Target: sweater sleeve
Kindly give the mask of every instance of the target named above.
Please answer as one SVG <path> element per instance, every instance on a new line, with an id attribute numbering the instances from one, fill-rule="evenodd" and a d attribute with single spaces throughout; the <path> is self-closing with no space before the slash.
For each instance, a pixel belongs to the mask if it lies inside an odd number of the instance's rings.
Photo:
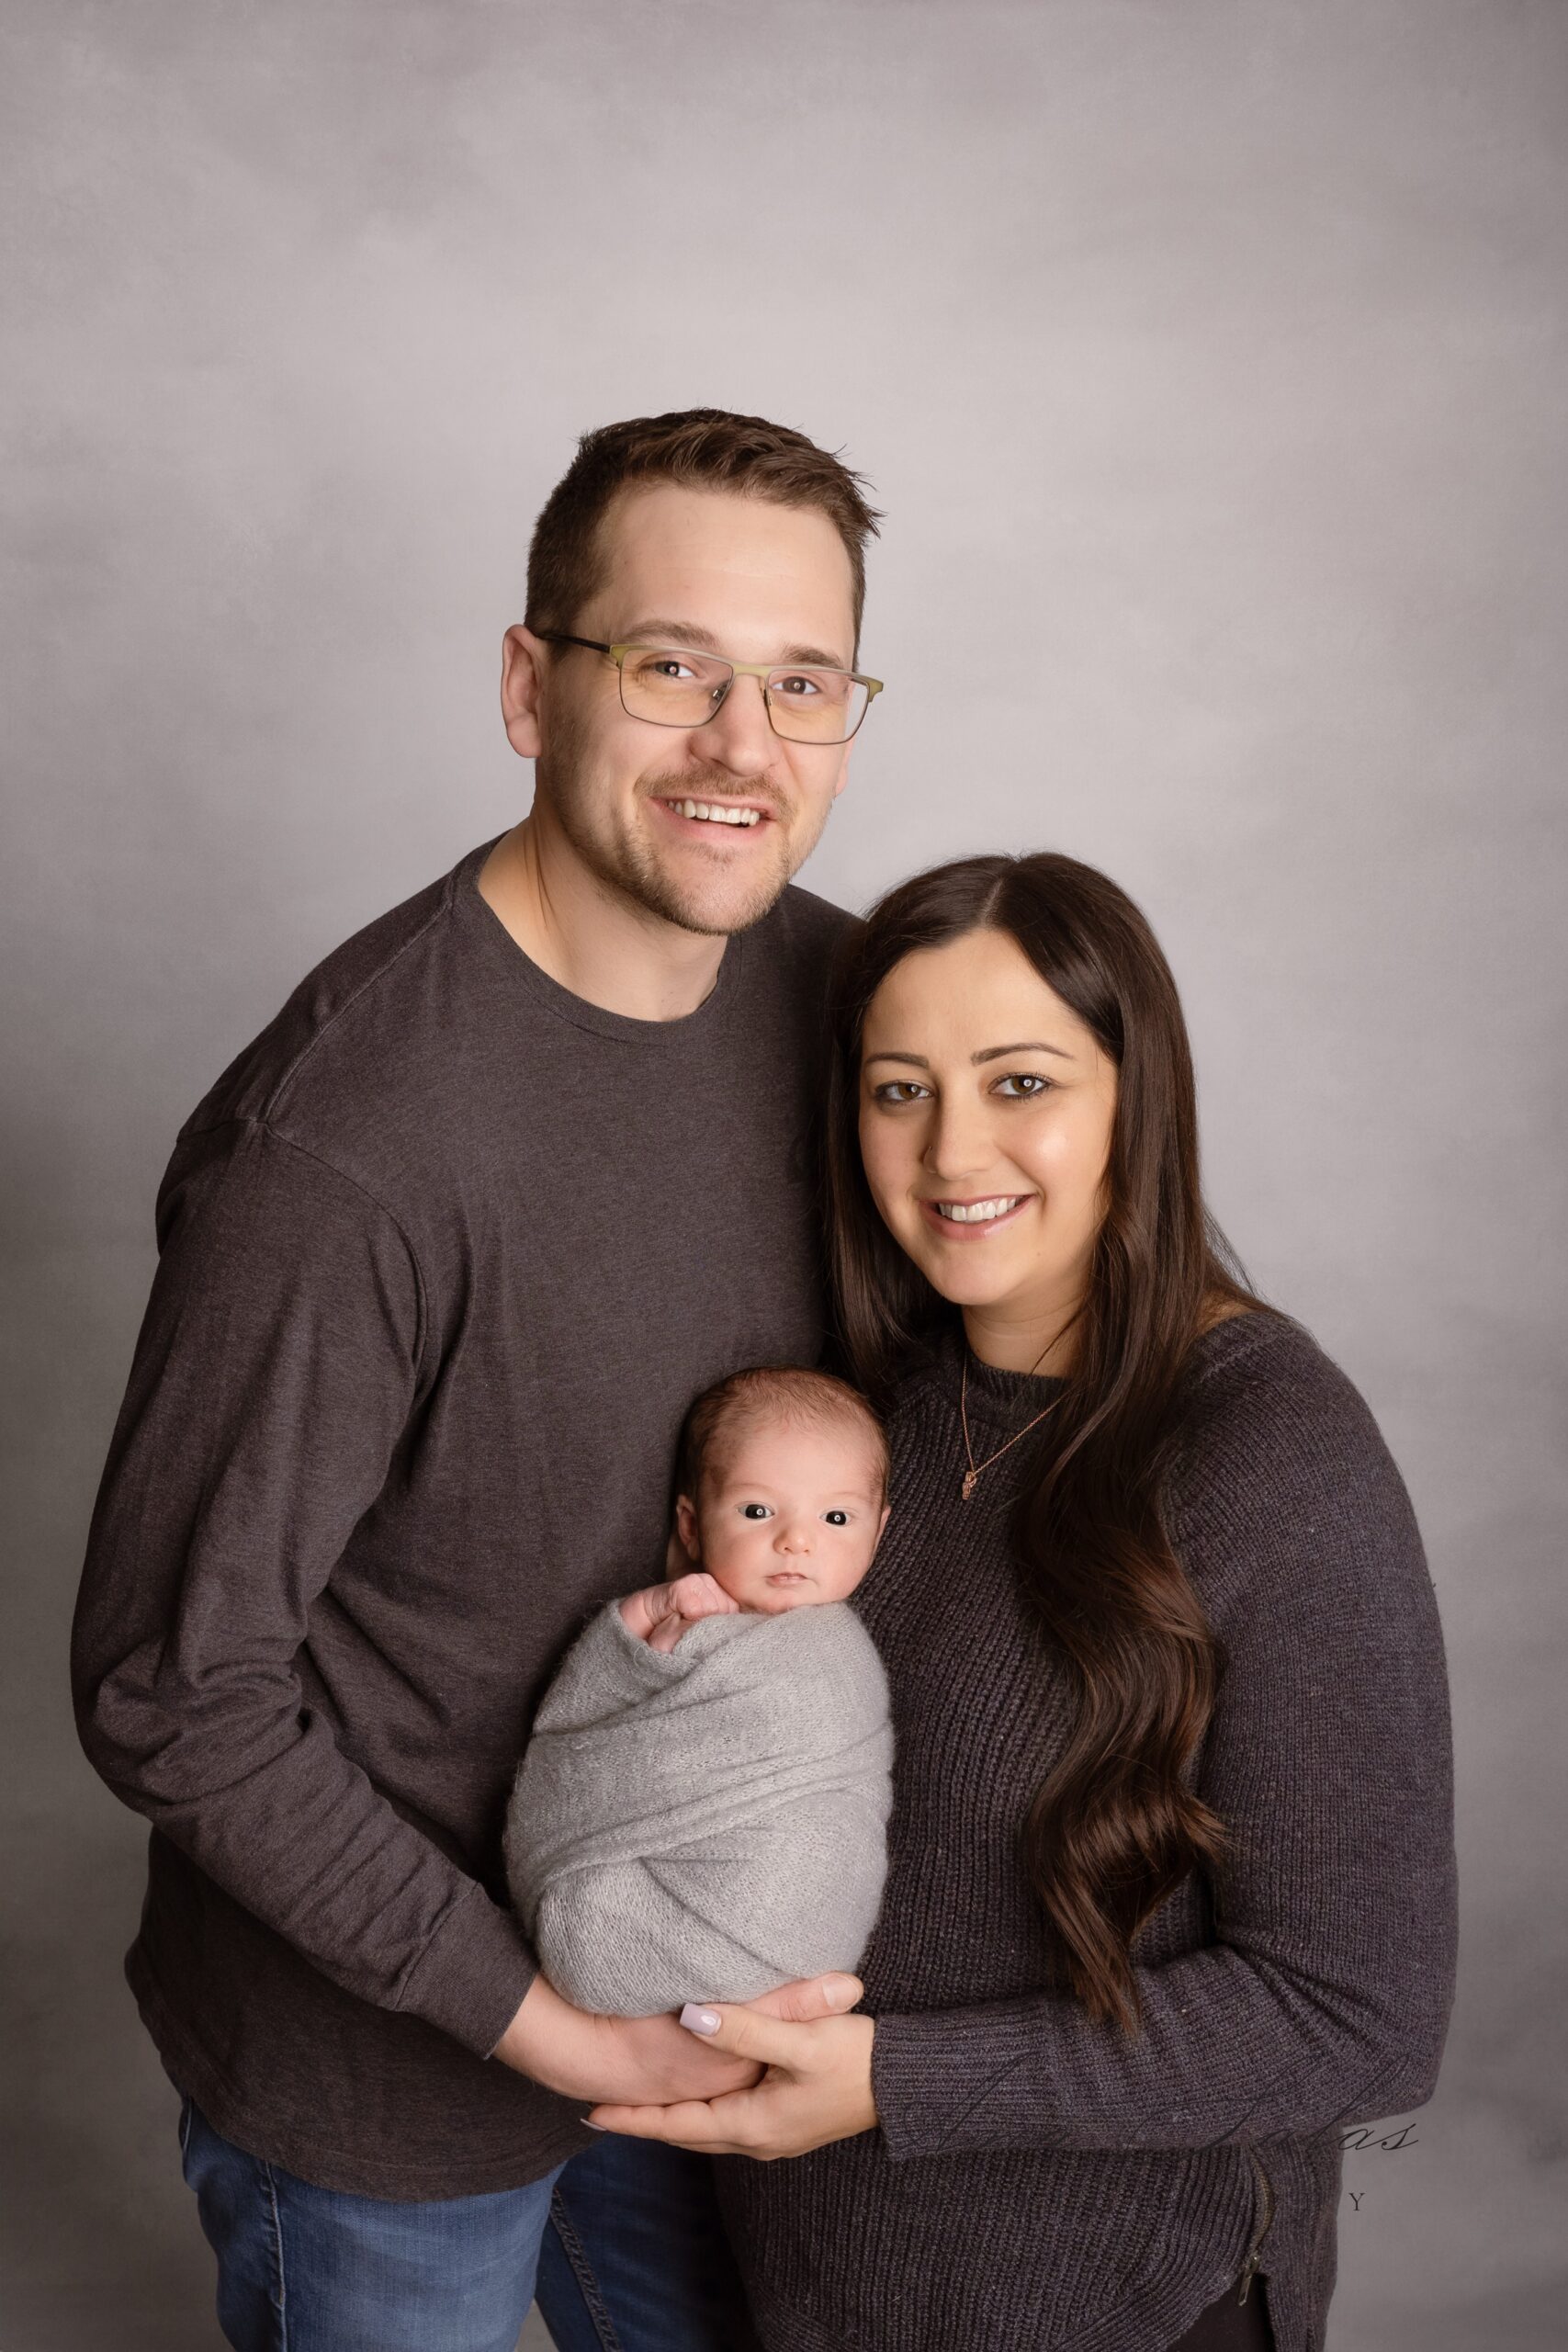
<path id="1" fill-rule="evenodd" d="M 531 1983 L 535 1963 L 511 1915 L 381 1795 L 308 1699 L 299 1667 L 311 1610 L 357 1521 L 378 1497 L 414 1397 L 423 1302 L 413 1255 L 389 1214 L 344 1176 L 258 1124 L 182 1144 L 164 1188 L 160 1261 L 97 1502 L 73 1629 L 73 1678 L 80 1735 L 89 1759 L 114 1792 L 324 1974 L 365 2002 L 421 2016 L 482 2056 L 494 2047 Z"/>
<path id="2" fill-rule="evenodd" d="M 1456 1940 L 1450 1733 L 1442 1640 L 1436 1602 L 1405 1491 L 1363 1403 L 1336 1369 L 1304 1341 L 1281 1349 L 1276 1368 L 1231 1385 L 1200 1421 L 1174 1515 L 1176 1539 L 1229 1657 L 1195 1783 L 1230 1831 L 1229 1856 L 1213 1883 L 1216 1941 L 1163 1964 L 1135 1968 L 1144 2023 L 1135 2037 L 1089 2019 L 1076 1999 L 1053 1994 L 877 2020 L 873 2084 L 886 2144 L 894 2160 L 934 2153 L 1032 2148 L 1124 2150 L 1191 2147 L 1316 2131 L 1409 2111 L 1432 2094 L 1452 1999 Z"/>

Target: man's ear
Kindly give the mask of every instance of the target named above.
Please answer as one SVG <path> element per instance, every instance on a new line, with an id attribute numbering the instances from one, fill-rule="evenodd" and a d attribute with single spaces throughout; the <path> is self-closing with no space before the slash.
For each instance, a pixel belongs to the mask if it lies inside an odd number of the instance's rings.
<path id="1" fill-rule="evenodd" d="M 525 625 L 520 624 L 508 629 L 503 639 L 501 703 L 507 739 L 520 757 L 536 758 L 541 747 L 539 711 L 547 649 Z"/>
<path id="2" fill-rule="evenodd" d="M 700 1536 L 694 1507 L 691 1498 L 683 1494 L 677 1497 L 675 1508 L 675 1532 L 677 1539 L 693 1564 L 701 1564 Z"/>

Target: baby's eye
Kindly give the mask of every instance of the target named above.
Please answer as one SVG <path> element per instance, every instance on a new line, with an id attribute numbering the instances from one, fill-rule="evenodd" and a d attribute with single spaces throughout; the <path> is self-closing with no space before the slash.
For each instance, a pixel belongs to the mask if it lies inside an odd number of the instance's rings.
<path id="1" fill-rule="evenodd" d="M 843 1526 L 849 1524 L 849 1514 L 841 1510 L 830 1510 L 823 1515 L 829 1525 Z"/>
<path id="2" fill-rule="evenodd" d="M 750 1502 L 741 1507 L 742 1515 L 750 1520 L 762 1521 L 767 1519 L 773 1515 L 768 1507 L 757 1502 Z"/>

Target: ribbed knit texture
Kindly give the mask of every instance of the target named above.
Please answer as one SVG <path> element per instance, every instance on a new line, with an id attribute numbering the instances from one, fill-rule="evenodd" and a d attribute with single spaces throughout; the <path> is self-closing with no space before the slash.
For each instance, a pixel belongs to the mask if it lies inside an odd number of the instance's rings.
<path id="1" fill-rule="evenodd" d="M 1050 1423 L 984 1474 L 964 1505 L 956 1339 L 904 1385 L 893 1414 L 894 1513 L 882 1551 L 853 1602 L 881 1649 L 893 1692 L 896 1789 L 888 1887 L 863 1973 L 880 2129 L 791 2161 L 720 2161 L 721 2195 L 768 2352 L 1164 2352 L 1238 2274 L 1258 2234 L 1278 2352 L 1320 2352 L 1333 2281 L 1342 2128 L 1408 2111 L 1431 2095 L 1451 2003 L 1456 1940 L 1450 1721 L 1440 1624 L 1407 1497 L 1363 1402 L 1302 1329 L 1282 1317 L 1249 1314 L 1218 1326 L 1194 1349 L 1167 1515 L 1175 1544 L 1229 1656 L 1217 1709 L 1191 1777 L 1231 1832 L 1230 1858 L 1213 1882 L 1194 1876 L 1148 1922 L 1134 1949 L 1145 2024 L 1136 2039 L 1095 2023 L 1053 1981 L 1043 1915 L 1020 1863 L 1019 1838 L 1032 1792 L 1061 1750 L 1071 1706 L 1064 1669 L 1027 1616 L 1009 1540 L 1011 1504 L 1050 1439 Z M 968 1412 L 977 1460 L 1029 1420 L 1058 1385 L 970 1363 Z"/>

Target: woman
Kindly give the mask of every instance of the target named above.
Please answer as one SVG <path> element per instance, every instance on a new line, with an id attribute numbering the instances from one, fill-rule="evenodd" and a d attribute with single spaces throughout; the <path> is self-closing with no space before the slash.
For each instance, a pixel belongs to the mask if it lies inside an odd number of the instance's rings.
<path id="1" fill-rule="evenodd" d="M 1174 982 L 1142 915 L 1103 876 L 1063 857 L 964 860 L 905 883 L 874 911 L 840 978 L 829 1120 L 831 1239 L 844 1343 L 863 1382 L 887 1403 L 896 1473 L 886 1543 L 855 1600 L 889 1668 L 897 1743 L 890 1880 L 864 1971 L 864 2014 L 783 2026 L 733 2008 L 685 2019 L 771 2067 L 757 2089 L 694 2108 L 594 2110 L 598 2123 L 786 2164 L 723 2164 L 721 2193 L 767 2352 L 1040 2352 L 1318 2350 L 1332 2288 L 1343 2127 L 1406 2111 L 1431 2095 L 1451 2002 L 1455 1934 L 1449 1718 L 1440 1627 L 1405 1493 L 1361 1399 L 1298 1326 L 1262 1306 L 1226 1267 L 1200 1195 L 1191 1061 Z"/>

